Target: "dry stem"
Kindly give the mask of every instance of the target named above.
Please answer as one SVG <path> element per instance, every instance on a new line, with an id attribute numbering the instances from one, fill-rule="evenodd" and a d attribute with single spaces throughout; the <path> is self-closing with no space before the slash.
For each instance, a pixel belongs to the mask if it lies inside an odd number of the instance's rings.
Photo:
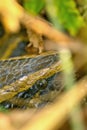
<path id="1" fill-rule="evenodd" d="M 72 40 L 70 37 L 59 31 L 50 25 L 48 22 L 41 18 L 37 16 L 36 17 L 26 13 L 25 11 L 24 13 L 23 17 L 24 16 L 21 20 L 23 24 L 24 24 L 26 28 L 31 29 L 37 33 L 41 35 L 43 35 L 49 38 L 50 39 L 51 39 L 57 43 L 58 44 L 62 43 L 61 44 L 61 45 L 66 46 L 68 46 L 69 43 L 73 41 Z"/>

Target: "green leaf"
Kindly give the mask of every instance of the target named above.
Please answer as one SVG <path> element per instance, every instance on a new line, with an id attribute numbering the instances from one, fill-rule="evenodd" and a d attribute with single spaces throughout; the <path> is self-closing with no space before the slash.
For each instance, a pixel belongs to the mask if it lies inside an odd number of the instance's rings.
<path id="1" fill-rule="evenodd" d="M 51 21 L 56 28 L 60 30 L 63 30 L 63 28 L 59 20 L 57 13 L 56 5 L 54 5 L 54 1 L 52 0 L 48 0 L 44 1 L 46 2 L 46 10 L 48 14 L 48 16 Z"/>
<path id="2" fill-rule="evenodd" d="M 45 4 L 44 0 L 24 0 L 24 4 L 23 5 L 26 10 L 31 13 L 35 15 L 37 15 L 43 8 Z"/>
<path id="3" fill-rule="evenodd" d="M 84 25 L 84 21 L 82 17 L 81 17 L 79 12 L 76 7 L 75 1 L 73 0 L 46 0 L 47 2 L 46 1 L 47 5 L 49 2 L 53 4 L 50 5 L 49 3 L 50 8 L 49 6 L 50 10 L 53 9 L 51 8 L 55 9 L 55 16 L 50 18 L 53 18 L 51 19 L 57 18 L 54 20 L 57 20 L 56 23 L 58 22 L 58 23 L 62 24 L 63 27 L 73 36 L 75 36 L 78 32 L 80 28 Z M 51 14 L 48 9 L 48 14 L 52 15 Z"/>
<path id="4" fill-rule="evenodd" d="M 8 112 L 7 108 L 6 110 L 1 104 L 0 106 L 0 112 Z"/>

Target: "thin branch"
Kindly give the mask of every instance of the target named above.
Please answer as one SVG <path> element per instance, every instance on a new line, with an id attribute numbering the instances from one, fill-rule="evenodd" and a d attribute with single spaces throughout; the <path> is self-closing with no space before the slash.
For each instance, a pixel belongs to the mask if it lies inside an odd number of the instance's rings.
<path id="1" fill-rule="evenodd" d="M 29 14 L 28 15 L 25 11 L 23 17 L 21 20 L 24 25 L 27 29 L 31 29 L 37 33 L 41 35 L 43 35 L 49 38 L 50 39 L 51 39 L 57 43 L 58 44 L 60 44 L 64 46 L 68 46 L 69 43 L 73 41 L 71 38 L 62 32 L 59 31 L 53 27 L 53 26 L 43 19 L 37 16 L 33 16 Z"/>
<path id="2" fill-rule="evenodd" d="M 70 49 L 72 49 L 70 50 L 77 54 L 79 51 L 82 52 L 84 52 L 84 49 L 81 48 L 84 48 L 84 45 L 79 42 L 78 39 L 71 38 L 71 37 L 67 35 L 63 32 L 60 31 L 52 26 L 52 25 L 42 18 L 37 16 L 32 16 L 34 15 L 28 14 L 28 13 L 24 11 L 23 14 L 24 12 L 22 19 L 21 18 L 21 23 L 28 29 L 30 29 L 34 31 L 36 33 L 40 35 L 42 35 L 53 41 L 54 45 L 55 47 L 56 45 L 56 50 L 58 50 L 60 45 L 60 47 L 66 47 Z M 87 48 L 86 45 L 85 47 Z"/>

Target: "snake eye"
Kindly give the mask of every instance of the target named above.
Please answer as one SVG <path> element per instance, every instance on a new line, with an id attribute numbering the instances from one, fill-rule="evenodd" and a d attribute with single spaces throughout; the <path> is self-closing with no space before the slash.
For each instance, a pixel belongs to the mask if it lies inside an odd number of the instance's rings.
<path id="1" fill-rule="evenodd" d="M 44 79 L 40 80 L 38 80 L 36 84 L 38 89 L 42 90 L 43 89 L 47 87 L 47 81 Z"/>

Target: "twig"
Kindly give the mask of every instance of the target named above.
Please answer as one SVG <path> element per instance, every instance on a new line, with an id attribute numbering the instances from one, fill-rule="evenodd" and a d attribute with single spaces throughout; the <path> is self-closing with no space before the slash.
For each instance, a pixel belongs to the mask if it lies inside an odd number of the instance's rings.
<path id="1" fill-rule="evenodd" d="M 71 38 L 63 33 L 64 32 L 61 32 L 56 29 L 46 21 L 43 19 L 37 16 L 33 16 L 29 14 L 28 15 L 25 11 L 23 17 L 21 20 L 25 27 L 29 29 L 31 29 L 37 33 L 41 35 L 43 35 L 54 41 L 58 44 L 60 44 L 64 46 L 68 46 L 69 43 L 73 41 L 72 38 Z"/>
<path id="2" fill-rule="evenodd" d="M 71 38 L 71 37 L 65 34 L 57 29 L 55 29 L 52 25 L 42 18 L 37 16 L 31 16 L 33 15 L 26 13 L 25 10 L 22 18 L 21 21 L 24 26 L 28 29 L 30 29 L 34 31 L 36 33 L 40 35 L 42 35 L 46 37 L 54 42 L 54 46 L 56 46 L 56 50 L 58 50 L 60 45 L 60 47 L 66 47 L 70 49 L 72 51 L 77 54 L 79 52 L 84 52 L 84 45 L 79 42 L 78 39 Z M 85 48 L 87 48 L 86 45 Z"/>

